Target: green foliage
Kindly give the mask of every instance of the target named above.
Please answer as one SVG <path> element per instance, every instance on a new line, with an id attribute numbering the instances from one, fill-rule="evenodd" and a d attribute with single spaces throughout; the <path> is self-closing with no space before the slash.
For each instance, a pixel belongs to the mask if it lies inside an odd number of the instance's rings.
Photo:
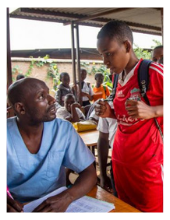
<path id="1" fill-rule="evenodd" d="M 44 56 L 43 58 L 39 57 L 37 57 L 42 59 L 40 61 L 36 61 L 33 57 L 34 56 L 31 56 L 29 57 L 33 59 L 31 61 L 29 67 L 25 75 L 26 77 L 30 76 L 34 67 L 35 64 L 36 66 L 41 68 L 43 66 L 47 63 L 51 63 L 47 60 L 49 59 L 49 55 Z"/>
<path id="2" fill-rule="evenodd" d="M 25 74 L 26 77 L 29 77 L 32 72 L 34 66 L 35 60 L 32 59 L 30 63 L 29 67 L 26 73 Z"/>
<path id="3" fill-rule="evenodd" d="M 53 80 L 53 89 L 56 91 L 59 84 L 60 84 L 59 75 L 58 67 L 56 63 L 51 63 L 49 66 L 47 74 L 47 78 L 52 78 Z"/>
<path id="4" fill-rule="evenodd" d="M 136 55 L 138 58 L 139 60 L 140 58 L 147 59 L 151 59 L 151 52 L 147 50 L 145 50 L 141 48 L 139 48 L 139 46 L 135 44 L 133 45 L 137 48 L 134 48 L 134 51 Z M 162 43 L 157 40 L 153 40 L 155 39 L 151 40 L 156 44 L 153 46 L 151 46 L 151 49 L 153 49 L 157 46 L 162 45 L 160 44 Z"/>
<path id="5" fill-rule="evenodd" d="M 58 86 L 60 83 L 59 77 L 55 77 L 54 79 L 53 77 L 53 89 L 56 91 L 58 87 Z"/>
<path id="6" fill-rule="evenodd" d="M 26 74 L 24 75 L 28 76 L 30 75 L 33 69 L 34 65 L 35 65 L 40 68 L 44 66 L 45 64 L 49 64 L 49 66 L 47 70 L 47 79 L 48 79 L 52 78 L 53 80 L 53 89 L 56 90 L 58 85 L 59 84 L 60 84 L 59 76 L 58 67 L 56 63 L 53 63 L 53 61 L 49 61 L 50 56 L 48 55 L 44 56 L 43 58 L 39 57 L 38 58 L 42 59 L 39 61 L 35 61 L 32 56 L 31 59 L 32 57 L 32 59 L 28 70 Z"/>
<path id="7" fill-rule="evenodd" d="M 13 67 L 12 70 L 12 81 L 15 81 L 14 77 L 15 73 L 16 75 L 21 74 L 23 74 L 21 69 L 20 69 L 18 65 L 17 65 Z"/>
<path id="8" fill-rule="evenodd" d="M 80 62 L 80 66 L 83 68 L 84 66 L 85 70 L 87 68 L 88 70 L 89 64 L 90 63 L 84 62 Z"/>
<path id="9" fill-rule="evenodd" d="M 30 76 L 34 67 L 34 65 L 35 65 L 40 68 L 44 66 L 46 64 L 50 65 L 49 66 L 47 70 L 47 79 L 48 79 L 52 78 L 53 80 L 53 89 L 56 90 L 58 85 L 60 84 L 59 75 L 59 73 L 57 63 L 52 62 L 54 61 L 47 60 L 50 58 L 49 55 L 44 56 L 43 58 L 39 57 L 37 57 L 42 59 L 40 61 L 36 61 L 33 56 L 31 56 L 29 57 L 33 59 L 30 62 L 30 64 L 26 73 L 25 72 L 25 77 L 26 77 Z M 12 73 L 13 75 L 16 74 L 23 74 L 18 65 L 17 65 L 12 69 Z M 14 77 L 13 80 L 14 82 Z"/>
<path id="10" fill-rule="evenodd" d="M 12 70 L 12 74 L 22 74 L 22 69 L 21 71 L 18 65 L 17 65 L 13 67 Z"/>
<path id="11" fill-rule="evenodd" d="M 143 49 L 138 47 L 138 45 L 134 44 L 136 48 L 134 48 L 134 51 L 138 59 L 142 58 L 145 59 L 151 59 L 151 52 L 147 51 L 149 50 L 145 50 Z"/>
<path id="12" fill-rule="evenodd" d="M 48 59 L 50 58 L 49 55 L 47 55 L 43 57 L 41 61 L 38 61 L 35 63 L 37 67 L 41 67 L 45 65 L 43 64 L 49 63 Z M 37 57 L 40 58 L 42 57 Z"/>
<path id="13" fill-rule="evenodd" d="M 17 65 L 13 67 L 12 70 L 12 75 L 17 74 L 22 74 L 22 69 L 21 71 L 18 65 Z"/>
<path id="14" fill-rule="evenodd" d="M 153 49 L 158 46 L 162 45 L 162 43 L 160 41 L 156 40 L 153 39 L 152 41 L 156 44 L 155 45 L 150 47 Z"/>

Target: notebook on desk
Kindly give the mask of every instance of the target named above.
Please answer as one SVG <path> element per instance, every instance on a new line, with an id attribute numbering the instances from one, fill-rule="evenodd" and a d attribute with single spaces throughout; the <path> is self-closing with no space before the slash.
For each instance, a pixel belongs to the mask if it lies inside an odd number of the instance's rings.
<path id="1" fill-rule="evenodd" d="M 115 208 L 114 204 L 103 201 L 87 196 L 84 196 L 79 199 L 76 200 L 70 204 L 66 211 L 67 212 L 103 212 L 105 213 L 110 211 Z M 54 196 L 62 192 L 67 189 L 66 187 L 62 187 L 58 189 L 39 199 L 33 201 L 24 206 L 24 212 L 31 212 L 45 200 L 49 197 Z"/>

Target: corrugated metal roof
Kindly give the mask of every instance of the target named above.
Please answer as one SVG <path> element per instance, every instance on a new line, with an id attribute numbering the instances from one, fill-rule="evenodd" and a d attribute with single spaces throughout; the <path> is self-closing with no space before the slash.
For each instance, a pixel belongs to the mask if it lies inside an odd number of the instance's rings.
<path id="1" fill-rule="evenodd" d="M 162 35 L 162 25 L 161 12 L 161 8 L 19 8 L 11 13 L 10 12 L 10 17 L 15 18 L 31 19 L 36 20 L 55 22 L 60 22 L 66 25 L 73 21 L 79 23 L 80 25 L 84 25 L 98 27 L 102 26 L 107 22 L 113 19 L 118 20 L 124 21 L 130 26 L 132 30 L 136 32 L 153 34 L 158 35 Z"/>

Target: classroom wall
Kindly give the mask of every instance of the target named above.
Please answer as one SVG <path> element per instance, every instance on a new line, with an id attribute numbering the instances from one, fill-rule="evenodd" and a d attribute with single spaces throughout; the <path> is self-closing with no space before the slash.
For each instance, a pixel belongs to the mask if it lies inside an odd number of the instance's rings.
<path id="1" fill-rule="evenodd" d="M 47 77 L 48 67 L 49 69 L 49 64 L 45 64 L 41 67 L 38 67 L 34 64 L 33 68 L 30 75 L 28 76 L 33 77 L 34 77 L 44 81 L 50 89 L 50 94 L 54 96 L 55 93 L 52 91 L 53 85 L 53 81 L 51 77 Z M 15 81 L 17 75 L 20 73 L 25 75 L 25 74 L 28 70 L 30 66 L 30 59 L 28 58 L 24 59 L 20 58 L 12 58 L 12 69 L 17 67 L 18 70 L 13 74 L 13 81 Z M 57 68 L 58 66 L 59 73 L 64 72 L 68 72 L 70 76 L 70 80 L 72 84 L 73 82 L 72 63 L 70 60 L 66 61 L 67 60 L 54 60 L 55 63 L 57 63 Z M 90 71 L 92 67 L 92 66 L 96 66 L 98 69 L 102 63 L 101 61 L 88 61 L 88 71 Z M 87 76 L 86 81 L 91 82 L 89 83 L 93 84 L 95 83 L 94 76 L 95 75 L 91 75 L 87 74 Z"/>

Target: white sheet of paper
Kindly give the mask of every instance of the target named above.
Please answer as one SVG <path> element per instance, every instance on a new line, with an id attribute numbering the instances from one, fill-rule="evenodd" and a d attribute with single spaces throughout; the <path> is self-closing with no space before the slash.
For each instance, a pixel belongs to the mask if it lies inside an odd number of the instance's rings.
<path id="1" fill-rule="evenodd" d="M 71 203 L 67 209 L 66 212 L 98 212 L 105 212 L 105 213 L 110 211 L 115 208 L 114 204 L 103 201 L 87 196 L 84 196 L 79 199 Z"/>
<path id="2" fill-rule="evenodd" d="M 76 200 L 70 204 L 66 211 L 67 212 L 105 212 L 105 213 L 110 211 L 115 208 L 114 204 L 103 201 L 87 196 L 84 196 L 77 200 Z M 46 199 L 49 197 L 56 195 L 67 189 L 66 187 L 62 187 L 58 189 L 39 199 L 33 201 L 24 206 L 24 212 L 31 212 Z"/>

